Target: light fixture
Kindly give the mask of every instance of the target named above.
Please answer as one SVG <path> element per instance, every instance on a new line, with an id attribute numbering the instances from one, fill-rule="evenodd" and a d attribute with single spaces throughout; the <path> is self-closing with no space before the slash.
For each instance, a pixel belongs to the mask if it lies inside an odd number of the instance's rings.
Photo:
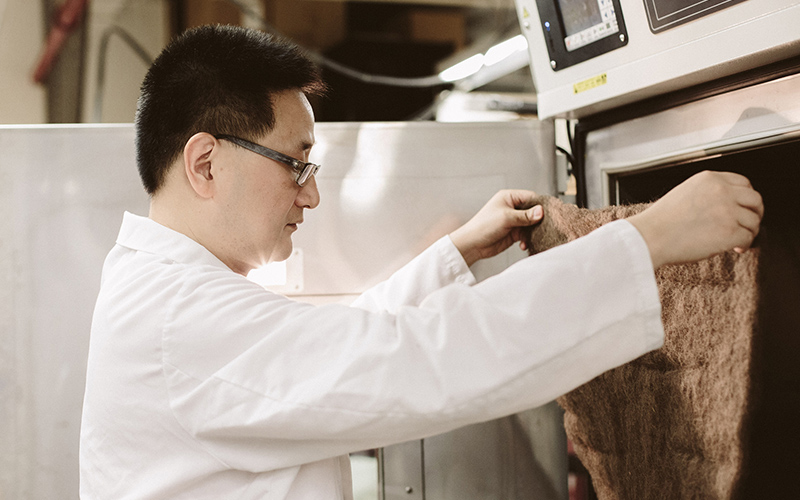
<path id="1" fill-rule="evenodd" d="M 521 33 L 488 49 L 485 54 L 481 53 L 476 54 L 440 72 L 438 76 L 443 82 L 462 82 L 466 80 L 474 80 L 473 84 L 479 81 L 481 85 L 512 72 L 528 64 L 528 46 L 527 39 Z M 473 88 L 478 85 L 467 84 Z"/>
<path id="2" fill-rule="evenodd" d="M 472 56 L 446 69 L 439 73 L 439 77 L 445 82 L 454 82 L 468 77 L 478 72 L 483 67 L 484 55 L 480 53 Z"/>
<path id="3" fill-rule="evenodd" d="M 528 46 L 527 39 L 521 34 L 491 47 L 486 53 L 483 63 L 486 66 L 492 66 L 521 51 L 527 51 Z"/>

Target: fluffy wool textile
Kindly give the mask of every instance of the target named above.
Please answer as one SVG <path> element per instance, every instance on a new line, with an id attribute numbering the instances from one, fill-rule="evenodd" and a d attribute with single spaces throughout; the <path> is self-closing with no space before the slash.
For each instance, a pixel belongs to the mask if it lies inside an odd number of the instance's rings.
<path id="1" fill-rule="evenodd" d="M 751 352 L 757 314 L 757 277 L 759 250 L 753 249 L 743 254 L 728 252 L 697 263 L 665 266 L 656 272 L 665 331 L 664 347 L 605 373 L 557 400 L 565 411 L 565 427 L 578 456 L 590 473 L 599 498 L 603 500 L 682 499 L 731 499 L 743 464 L 742 440 L 747 426 L 747 410 L 751 400 Z M 597 210 L 580 209 L 551 197 L 542 197 L 537 202 L 544 206 L 544 220 L 526 235 L 530 253 L 537 253 L 580 237 L 610 221 L 630 216 L 644 209 L 647 205 L 615 206 Z"/>

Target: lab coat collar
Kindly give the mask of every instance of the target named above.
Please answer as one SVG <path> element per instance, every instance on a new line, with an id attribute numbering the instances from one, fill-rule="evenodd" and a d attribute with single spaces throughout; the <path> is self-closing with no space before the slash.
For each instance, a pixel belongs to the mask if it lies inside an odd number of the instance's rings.
<path id="1" fill-rule="evenodd" d="M 163 256 L 179 263 L 209 265 L 230 270 L 227 266 L 202 245 L 185 235 L 160 224 L 152 219 L 136 215 L 125 211 L 123 220 L 117 240 L 117 244 L 130 249 Z"/>

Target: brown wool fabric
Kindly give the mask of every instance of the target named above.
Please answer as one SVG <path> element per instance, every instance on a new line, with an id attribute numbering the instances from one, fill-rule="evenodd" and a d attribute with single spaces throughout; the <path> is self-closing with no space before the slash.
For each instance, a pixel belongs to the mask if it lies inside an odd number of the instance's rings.
<path id="1" fill-rule="evenodd" d="M 742 465 L 742 437 L 750 394 L 751 347 L 757 312 L 757 289 L 758 249 L 739 255 L 731 251 L 697 263 L 661 267 L 656 274 L 661 301 L 665 338 L 664 346 L 616 369 L 611 370 L 557 400 L 565 411 L 565 427 L 578 456 L 591 475 L 593 484 L 600 500 L 685 499 L 724 499 L 732 496 Z M 545 218 L 526 235 L 531 254 L 571 241 L 613 220 L 630 216 L 644 209 L 647 205 L 615 206 L 597 210 L 580 209 L 551 197 L 541 197 Z"/>

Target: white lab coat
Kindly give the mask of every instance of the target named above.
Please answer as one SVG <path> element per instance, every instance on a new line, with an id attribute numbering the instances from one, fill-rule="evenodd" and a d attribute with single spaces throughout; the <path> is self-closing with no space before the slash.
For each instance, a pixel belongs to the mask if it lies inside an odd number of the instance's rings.
<path id="1" fill-rule="evenodd" d="M 638 231 L 625 221 L 614 222 L 577 241 L 524 260 L 478 285 L 450 240 L 446 236 L 388 280 L 363 295 L 352 307 L 339 305 L 311 306 L 267 291 L 235 273 L 198 243 L 149 219 L 126 213 L 117 243 L 106 260 L 92 327 L 81 435 L 81 497 L 85 499 L 343 499 L 352 497 L 348 453 L 423 437 L 541 405 L 606 371 L 663 344 L 658 293 L 648 251 Z"/>

